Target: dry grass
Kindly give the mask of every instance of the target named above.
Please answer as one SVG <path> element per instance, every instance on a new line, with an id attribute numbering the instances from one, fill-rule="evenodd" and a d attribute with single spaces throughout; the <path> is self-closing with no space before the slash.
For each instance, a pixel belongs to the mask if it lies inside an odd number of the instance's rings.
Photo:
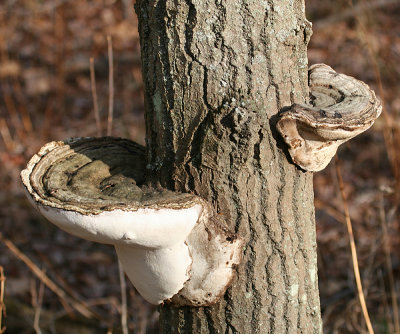
<path id="1" fill-rule="evenodd" d="M 57 295 L 60 301 L 65 308 L 68 313 L 72 312 L 74 310 L 82 314 L 83 317 L 92 318 L 96 316 L 86 305 L 79 300 L 83 298 L 81 298 L 74 300 L 74 298 L 70 296 L 62 289 L 58 286 L 46 275 L 44 271 L 39 268 L 22 252 L 17 248 L 13 242 L 5 238 L 0 234 L 0 240 L 11 252 L 15 256 L 20 260 L 30 269 L 32 273 L 36 275 L 38 279 Z M 100 315 L 96 317 L 100 320 Z"/>
<path id="2" fill-rule="evenodd" d="M 128 0 L 55 0 L 47 1 L 3 0 L 0 5 L 0 187 L 0 217 L 3 240 L 0 245 L 0 334 L 6 324 L 9 333 L 49 332 L 68 333 L 84 330 L 88 333 L 120 333 L 124 332 L 151 333 L 157 326 L 157 312 L 138 295 L 131 285 L 127 284 L 127 299 L 121 303 L 121 285 L 117 262 L 113 249 L 74 238 L 51 226 L 26 203 L 18 173 L 29 158 L 47 141 L 77 136 L 92 136 L 101 134 L 102 129 L 144 143 L 143 98 L 137 22 Z M 358 297 L 347 239 L 346 222 L 351 216 L 357 247 L 360 275 L 363 279 L 363 290 L 375 333 L 395 333 L 399 331 L 398 297 L 400 261 L 398 250 L 400 245 L 399 227 L 400 164 L 398 150 L 400 139 L 400 9 L 398 1 L 382 0 L 359 1 L 349 4 L 348 0 L 329 1 L 307 0 L 308 16 L 314 24 L 314 32 L 309 49 L 310 63 L 326 62 L 338 71 L 360 78 L 374 88 L 385 104 L 384 115 L 370 131 L 347 144 L 340 151 L 343 170 L 344 193 L 350 210 L 345 215 L 333 164 L 315 176 L 316 209 L 321 301 L 325 333 L 366 333 L 366 326 Z M 39 287 L 29 288 L 34 275 L 39 281 Z M 4 290 L 3 266 L 7 274 L 7 286 Z M 111 113 L 113 121 L 112 127 L 109 121 Z"/>
<path id="3" fill-rule="evenodd" d="M 92 56 L 90 59 L 90 70 L 91 84 L 92 92 L 93 104 L 94 116 L 96 123 L 96 132 L 98 137 L 102 136 L 101 135 L 101 129 L 100 116 L 99 111 L 97 94 L 96 83 L 94 65 L 94 59 Z"/>
<path id="4" fill-rule="evenodd" d="M 349 238 L 353 267 L 357 289 L 359 299 L 362 312 L 369 334 L 374 334 L 374 331 L 371 322 L 369 314 L 367 308 L 359 269 L 357 252 L 356 247 L 353 231 L 351 220 L 349 212 L 348 204 L 345 192 L 345 188 L 339 163 L 339 160 L 336 154 L 335 160 L 335 164 L 337 177 L 339 185 L 341 197 L 342 198 L 345 217 L 347 229 Z"/>
<path id="5" fill-rule="evenodd" d="M 108 52 L 109 74 L 109 106 L 107 122 L 107 136 L 111 136 L 112 134 L 112 129 L 114 110 L 114 77 L 113 56 L 112 39 L 110 35 L 108 35 L 107 38 Z"/>

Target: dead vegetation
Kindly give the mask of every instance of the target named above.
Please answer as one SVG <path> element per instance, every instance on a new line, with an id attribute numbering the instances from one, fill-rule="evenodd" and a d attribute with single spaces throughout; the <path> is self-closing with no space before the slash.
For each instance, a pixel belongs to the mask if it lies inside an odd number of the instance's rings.
<path id="1" fill-rule="evenodd" d="M 0 5 L 0 219 L 0 334 L 7 326 L 6 333 L 122 333 L 121 314 L 127 306 L 127 327 L 133 333 L 151 333 L 157 328 L 157 309 L 146 304 L 128 282 L 126 304 L 121 302 L 121 290 L 117 259 L 112 248 L 76 239 L 55 228 L 36 213 L 27 202 L 19 178 L 19 173 L 30 156 L 47 141 L 77 136 L 92 136 L 109 130 L 109 44 L 106 36 L 112 36 L 114 84 L 113 134 L 144 142 L 143 101 L 137 22 L 129 0 L 55 0 L 49 1 L 29 0 L 3 0 Z M 400 6 L 398 1 L 381 0 L 349 1 L 307 0 L 308 18 L 314 23 L 314 32 L 309 49 L 309 64 L 321 62 L 331 65 L 336 70 L 366 81 L 379 95 L 384 105 L 384 114 L 372 129 L 343 147 L 339 152 L 344 192 L 349 207 L 366 305 L 375 333 L 399 333 L 398 295 L 400 279 L 399 257 L 400 137 Z M 325 171 L 315 174 L 315 182 L 320 288 L 325 333 L 368 333 L 358 297 L 346 227 L 346 216 L 334 166 L 332 162 Z M 93 94 L 97 96 L 98 119 L 93 109 Z M 92 91 L 94 74 L 96 79 L 96 92 Z"/>

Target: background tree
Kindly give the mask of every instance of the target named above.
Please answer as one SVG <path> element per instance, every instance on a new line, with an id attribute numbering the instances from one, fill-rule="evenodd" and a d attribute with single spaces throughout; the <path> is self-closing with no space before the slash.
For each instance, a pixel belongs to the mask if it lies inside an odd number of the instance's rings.
<path id="1" fill-rule="evenodd" d="M 226 220 L 230 228 L 246 239 L 243 259 L 231 287 L 215 306 L 199 308 L 176 308 L 166 305 L 161 307 L 160 326 L 163 333 L 282 333 L 287 332 L 320 333 L 321 327 L 317 273 L 312 174 L 296 169 L 285 154 L 285 148 L 275 129 L 275 119 L 279 110 L 294 103 L 305 103 L 308 94 L 307 77 L 307 44 L 312 31 L 305 17 L 304 1 L 260 0 L 137 0 L 135 8 L 138 15 L 145 91 L 148 166 L 151 179 L 170 189 L 198 194 L 209 201 Z"/>

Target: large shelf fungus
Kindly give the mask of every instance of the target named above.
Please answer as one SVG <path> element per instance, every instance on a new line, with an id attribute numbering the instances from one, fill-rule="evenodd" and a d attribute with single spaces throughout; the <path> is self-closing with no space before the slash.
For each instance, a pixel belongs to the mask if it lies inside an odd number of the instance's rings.
<path id="1" fill-rule="evenodd" d="M 337 151 L 338 146 L 368 129 L 380 114 L 382 107 L 374 92 L 364 83 L 349 76 L 335 72 L 332 68 L 324 64 L 317 64 L 310 67 L 309 72 L 310 105 L 294 104 L 287 110 L 280 113 L 277 128 L 289 148 L 289 152 L 293 162 L 303 169 L 309 171 L 319 171 L 325 168 Z"/>
<path id="2" fill-rule="evenodd" d="M 232 278 L 235 265 L 240 262 L 242 240 L 226 230 L 223 223 L 216 218 L 210 205 L 198 196 L 174 192 L 163 189 L 155 189 L 144 186 L 145 176 L 145 162 L 144 147 L 125 139 L 105 137 L 103 138 L 79 138 L 46 144 L 30 161 L 21 175 L 29 199 L 47 219 L 62 229 L 76 236 L 93 241 L 114 245 L 125 272 L 140 294 L 151 303 L 158 304 L 167 300 L 178 305 L 195 305 L 200 306 L 212 304 L 224 293 Z"/>

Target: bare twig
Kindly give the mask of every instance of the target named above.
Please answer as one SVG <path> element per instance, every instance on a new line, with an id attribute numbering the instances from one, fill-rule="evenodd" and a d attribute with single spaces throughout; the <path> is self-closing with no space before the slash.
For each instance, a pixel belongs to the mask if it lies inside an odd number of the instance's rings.
<path id="1" fill-rule="evenodd" d="M 352 258 L 353 263 L 353 267 L 358 293 L 359 299 L 363 314 L 369 333 L 373 334 L 374 332 L 369 316 L 362 287 L 362 283 L 359 268 L 356 247 L 352 227 L 346 196 L 344 190 L 344 185 L 339 164 L 339 160 L 337 154 L 335 157 L 335 162 L 336 172 L 343 204 L 349 238 Z"/>
<path id="2" fill-rule="evenodd" d="M 102 298 L 98 298 L 87 300 L 85 302 L 86 305 L 89 306 L 108 305 L 112 307 L 117 311 L 115 312 L 121 312 L 120 304 L 118 299 L 114 297 L 106 297 Z"/>
<path id="3" fill-rule="evenodd" d="M 112 132 L 113 113 L 114 101 L 114 92 L 113 71 L 113 54 L 112 43 L 112 39 L 110 35 L 107 36 L 108 48 L 109 70 L 109 108 L 108 113 L 107 132 L 107 136 L 111 136 Z"/>
<path id="4" fill-rule="evenodd" d="M 82 303 L 78 301 L 73 300 L 70 296 L 68 296 L 64 290 L 59 287 L 23 253 L 9 240 L 3 237 L 0 232 L 0 239 L 13 254 L 27 265 L 34 274 L 52 291 L 58 296 L 65 307 L 70 309 L 73 308 L 85 317 L 88 318 L 92 318 L 96 315 Z"/>
<path id="5" fill-rule="evenodd" d="M 36 333 L 37 334 L 42 334 L 39 323 L 40 323 L 40 316 L 42 308 L 43 297 L 44 293 L 44 285 L 42 281 L 40 281 L 39 290 L 38 294 L 36 290 L 36 285 L 33 279 L 32 278 L 31 284 L 32 304 L 34 308 L 35 312 L 34 313 L 34 322 L 33 326 Z"/>
<path id="6" fill-rule="evenodd" d="M 21 141 L 25 138 L 25 134 L 22 129 L 23 129 L 22 122 L 18 115 L 18 112 L 15 104 L 13 99 L 11 95 L 11 88 L 9 84 L 7 83 L 3 83 L 2 85 L 4 104 L 8 113 L 10 117 L 10 120 L 14 129 L 16 134 Z"/>
<path id="7" fill-rule="evenodd" d="M 0 118 L 0 134 L 4 142 L 6 149 L 10 152 L 14 149 L 15 145 L 15 144 L 12 138 L 9 128 L 5 119 L 4 118 Z"/>
<path id="8" fill-rule="evenodd" d="M 95 304 L 92 303 L 97 302 L 102 303 L 103 301 L 104 300 L 98 298 L 94 300 L 93 300 L 90 305 L 87 300 L 79 295 L 74 288 L 67 283 L 64 277 L 57 272 L 58 271 L 53 270 L 53 264 L 46 255 L 41 252 L 38 252 L 41 261 L 45 264 L 48 269 L 52 270 L 52 274 L 54 277 L 59 283 L 62 289 L 64 289 L 66 293 L 70 295 L 73 299 L 79 301 L 83 304 L 88 308 L 89 308 Z M 118 303 L 118 300 L 116 300 L 116 303 Z"/>
<path id="9" fill-rule="evenodd" d="M 6 329 L 6 327 L 2 327 L 2 316 L 6 314 L 6 310 L 4 302 L 4 298 L 5 280 L 4 271 L 2 266 L 0 266 L 0 334 L 4 333 Z"/>
<path id="10" fill-rule="evenodd" d="M 397 296 L 393 274 L 393 269 L 391 257 L 391 253 L 389 241 L 386 217 L 383 201 L 383 197 L 382 195 L 380 206 L 380 218 L 382 227 L 383 235 L 383 243 L 385 255 L 386 265 L 389 278 L 390 289 L 391 293 L 391 298 L 393 310 L 393 319 L 395 331 L 396 334 L 400 334 L 399 313 L 398 303 L 397 300 Z"/>
<path id="11" fill-rule="evenodd" d="M 99 111 L 97 95 L 96 82 L 94 66 L 94 60 L 92 56 L 90 59 L 90 70 L 91 86 L 93 102 L 95 121 L 96 121 L 97 135 L 99 138 L 101 135 L 101 127 Z"/>
<path id="12" fill-rule="evenodd" d="M 127 315 L 127 302 L 126 283 L 125 276 L 120 261 L 118 261 L 119 274 L 121 291 L 121 320 L 122 330 L 123 334 L 128 334 Z"/>
<path id="13" fill-rule="evenodd" d="M 54 325 L 57 320 L 69 315 L 69 313 L 64 308 L 50 315 L 42 320 L 42 327 L 49 327 L 51 333 L 58 333 L 55 329 Z M 88 300 L 87 301 L 86 305 L 91 306 L 97 306 L 106 305 L 115 308 L 116 312 L 120 312 L 120 303 L 118 298 L 112 297 L 108 297 L 104 298 L 99 298 Z M 97 319 L 101 320 L 102 324 L 107 327 L 112 328 L 111 322 L 110 320 L 99 315 L 95 314 Z"/>
<path id="14" fill-rule="evenodd" d="M 38 299 L 37 296 L 37 291 L 36 287 L 35 280 L 34 278 L 31 278 L 30 283 L 31 301 L 32 307 L 35 308 L 37 304 Z"/>

